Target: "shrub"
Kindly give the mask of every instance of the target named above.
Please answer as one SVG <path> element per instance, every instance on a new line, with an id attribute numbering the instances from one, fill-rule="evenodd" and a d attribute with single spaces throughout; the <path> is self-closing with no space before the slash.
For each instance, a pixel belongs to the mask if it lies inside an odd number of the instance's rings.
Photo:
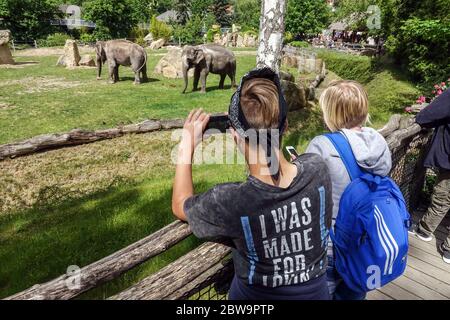
<path id="1" fill-rule="evenodd" d="M 207 33 L 207 41 L 209 42 L 213 42 L 214 40 L 214 38 L 216 34 L 220 34 L 220 31 L 218 30 L 213 29 L 209 29 Z"/>
<path id="2" fill-rule="evenodd" d="M 167 41 L 169 41 L 171 37 L 173 32 L 171 27 L 164 22 L 156 19 L 156 16 L 153 16 L 151 22 L 150 28 L 150 32 L 152 35 L 154 40 L 163 39 Z M 146 36 L 144 35 L 143 34 L 142 38 Z"/>
<path id="3" fill-rule="evenodd" d="M 294 47 L 301 48 L 308 48 L 309 46 L 308 42 L 304 41 L 292 41 L 288 44 Z"/>
<path id="4" fill-rule="evenodd" d="M 290 32 L 285 32 L 284 37 L 284 43 L 287 44 L 291 43 L 294 39 L 294 37 L 292 33 Z"/>
<path id="5" fill-rule="evenodd" d="M 80 37 L 80 41 L 86 43 L 92 43 L 96 42 L 96 39 L 94 34 L 86 33 L 81 33 Z"/>
<path id="6" fill-rule="evenodd" d="M 63 33 L 55 33 L 50 35 L 45 39 L 38 40 L 38 46 L 43 47 L 49 47 L 64 46 L 66 41 L 67 40 L 72 38 L 68 35 Z"/>
<path id="7" fill-rule="evenodd" d="M 373 79 L 375 66 L 372 63 L 371 58 L 364 56 L 359 56 L 325 50 L 317 50 L 318 54 L 318 57 L 324 60 L 326 64 L 327 69 L 332 71 L 342 78 L 357 81 L 361 83 L 365 84 L 369 82 Z"/>

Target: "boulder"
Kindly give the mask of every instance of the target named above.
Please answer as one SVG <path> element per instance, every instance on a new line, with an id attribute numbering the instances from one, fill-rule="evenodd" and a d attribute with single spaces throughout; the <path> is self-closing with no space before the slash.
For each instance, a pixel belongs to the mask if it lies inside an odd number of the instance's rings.
<path id="1" fill-rule="evenodd" d="M 149 50 L 157 50 L 161 48 L 165 45 L 165 39 L 161 39 L 154 41 L 150 44 L 149 48 L 151 49 Z"/>
<path id="2" fill-rule="evenodd" d="M 282 88 L 288 107 L 288 111 L 294 111 L 299 110 L 308 106 L 308 102 L 307 98 L 308 94 L 307 90 L 303 87 L 298 85 L 294 82 L 286 80 L 281 80 L 281 84 Z"/>
<path id="3" fill-rule="evenodd" d="M 321 74 L 323 71 L 324 63 L 322 59 L 312 58 L 307 58 L 300 56 L 297 57 L 298 63 L 298 69 L 299 73 L 312 73 Z"/>
<path id="4" fill-rule="evenodd" d="M 13 64 L 15 63 L 12 57 L 12 55 L 9 47 L 9 43 L 11 36 L 11 32 L 8 30 L 0 30 L 0 64 Z"/>
<path id="5" fill-rule="evenodd" d="M 153 42 L 153 35 L 150 33 L 148 33 L 144 38 L 144 40 L 148 46 L 149 45 Z"/>
<path id="6" fill-rule="evenodd" d="M 94 59 L 89 55 L 83 55 L 83 56 L 79 62 L 79 65 L 82 66 L 95 67 L 96 65 L 96 63 Z"/>
<path id="7" fill-rule="evenodd" d="M 286 80 L 288 81 L 295 82 L 295 78 L 291 73 L 283 71 L 280 71 L 279 73 L 281 81 L 282 80 Z"/>
<path id="8" fill-rule="evenodd" d="M 256 47 L 257 41 L 255 36 L 249 35 L 247 38 L 246 47 Z"/>
<path id="9" fill-rule="evenodd" d="M 64 48 L 64 53 L 58 60 L 57 65 L 62 65 L 67 67 L 67 68 L 79 66 L 79 62 L 81 59 L 76 41 L 75 40 L 67 39 Z"/>
<path id="10" fill-rule="evenodd" d="M 222 42 L 221 35 L 218 33 L 217 32 L 214 36 L 214 41 L 213 39 L 214 44 L 222 45 L 221 44 Z"/>
<path id="11" fill-rule="evenodd" d="M 240 34 L 238 34 L 236 41 L 236 47 L 240 47 L 238 48 L 244 47 L 244 37 Z"/>
<path id="12" fill-rule="evenodd" d="M 182 53 L 182 48 L 178 47 L 168 47 L 168 53 L 163 57 L 159 61 L 154 70 L 155 73 L 160 74 L 168 78 L 183 78 L 182 69 L 182 61 L 181 57 Z M 188 76 L 193 76 L 193 70 L 191 69 Z"/>
<path id="13" fill-rule="evenodd" d="M 298 68 L 298 60 L 297 56 L 291 55 L 284 55 L 282 58 L 282 64 L 289 67 Z"/>

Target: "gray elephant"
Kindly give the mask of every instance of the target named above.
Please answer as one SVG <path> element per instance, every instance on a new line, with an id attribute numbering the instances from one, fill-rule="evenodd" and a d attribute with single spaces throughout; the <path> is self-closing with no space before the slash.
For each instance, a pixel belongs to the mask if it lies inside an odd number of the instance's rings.
<path id="1" fill-rule="evenodd" d="M 193 91 L 196 91 L 198 86 L 199 80 L 201 80 L 201 92 L 206 93 L 206 80 L 209 73 L 218 74 L 221 76 L 219 85 L 219 89 L 223 89 L 226 76 L 230 76 L 232 87 L 236 86 L 235 82 L 236 70 L 236 59 L 233 53 L 229 50 L 221 46 L 213 44 L 205 44 L 207 45 L 189 46 L 185 46 L 182 53 L 182 67 L 184 82 L 184 88 L 183 93 L 185 93 L 188 85 L 188 73 L 189 69 L 194 68 L 194 76 Z"/>
<path id="2" fill-rule="evenodd" d="M 147 75 L 147 70 L 146 66 L 147 60 L 147 52 L 140 46 L 132 42 L 125 40 L 110 40 L 108 41 L 97 41 L 96 45 L 97 67 L 97 80 L 99 80 L 101 76 L 102 65 L 108 60 L 109 70 L 109 75 L 110 83 L 116 83 L 119 79 L 119 75 L 118 71 L 119 65 L 128 66 L 130 65 L 135 74 L 135 79 L 134 84 L 141 84 L 140 74 L 142 74 L 142 79 L 145 83 L 148 80 Z"/>

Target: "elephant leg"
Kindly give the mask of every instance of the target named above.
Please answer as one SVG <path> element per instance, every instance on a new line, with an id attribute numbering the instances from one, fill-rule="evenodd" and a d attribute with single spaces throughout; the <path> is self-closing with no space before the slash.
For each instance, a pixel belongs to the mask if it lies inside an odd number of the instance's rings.
<path id="1" fill-rule="evenodd" d="M 114 81 L 117 82 L 119 81 L 119 65 L 116 65 L 114 72 Z"/>
<path id="2" fill-rule="evenodd" d="M 194 70 L 194 74 L 193 87 L 193 91 L 197 91 L 198 89 L 198 85 L 201 73 L 201 69 L 198 67 L 197 66 Z"/>
<path id="3" fill-rule="evenodd" d="M 221 74 L 220 77 L 219 89 L 224 89 L 224 83 L 226 76 L 226 74 Z"/>
<path id="4" fill-rule="evenodd" d="M 231 84 L 232 88 L 236 88 L 235 72 L 233 71 L 232 71 L 227 75 L 229 76 L 231 80 Z"/>
<path id="5" fill-rule="evenodd" d="M 109 83 L 115 83 L 116 81 L 116 74 L 118 71 L 116 69 L 117 66 L 115 62 L 114 61 L 110 61 L 109 64 Z"/>
<path id="6" fill-rule="evenodd" d="M 135 74 L 135 78 L 134 83 L 135 85 L 139 85 L 141 83 L 140 76 L 140 71 L 136 71 L 134 72 Z"/>
<path id="7" fill-rule="evenodd" d="M 148 82 L 147 70 L 146 65 L 144 65 L 141 70 L 142 77 L 142 81 L 144 82 Z"/>
<path id="8" fill-rule="evenodd" d="M 200 74 L 201 86 L 201 93 L 206 93 L 206 81 L 208 73 L 208 71 L 206 70 L 202 70 Z"/>

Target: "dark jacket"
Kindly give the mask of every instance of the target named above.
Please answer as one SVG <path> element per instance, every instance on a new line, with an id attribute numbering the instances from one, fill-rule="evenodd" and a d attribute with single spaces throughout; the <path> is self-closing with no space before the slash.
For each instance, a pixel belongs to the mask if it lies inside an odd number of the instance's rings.
<path id="1" fill-rule="evenodd" d="M 440 168 L 450 170 L 450 89 L 448 89 L 443 93 L 417 115 L 416 122 L 423 127 L 430 128 L 436 128 L 432 140 L 430 149 L 424 163 L 425 167 L 436 168 Z"/>

